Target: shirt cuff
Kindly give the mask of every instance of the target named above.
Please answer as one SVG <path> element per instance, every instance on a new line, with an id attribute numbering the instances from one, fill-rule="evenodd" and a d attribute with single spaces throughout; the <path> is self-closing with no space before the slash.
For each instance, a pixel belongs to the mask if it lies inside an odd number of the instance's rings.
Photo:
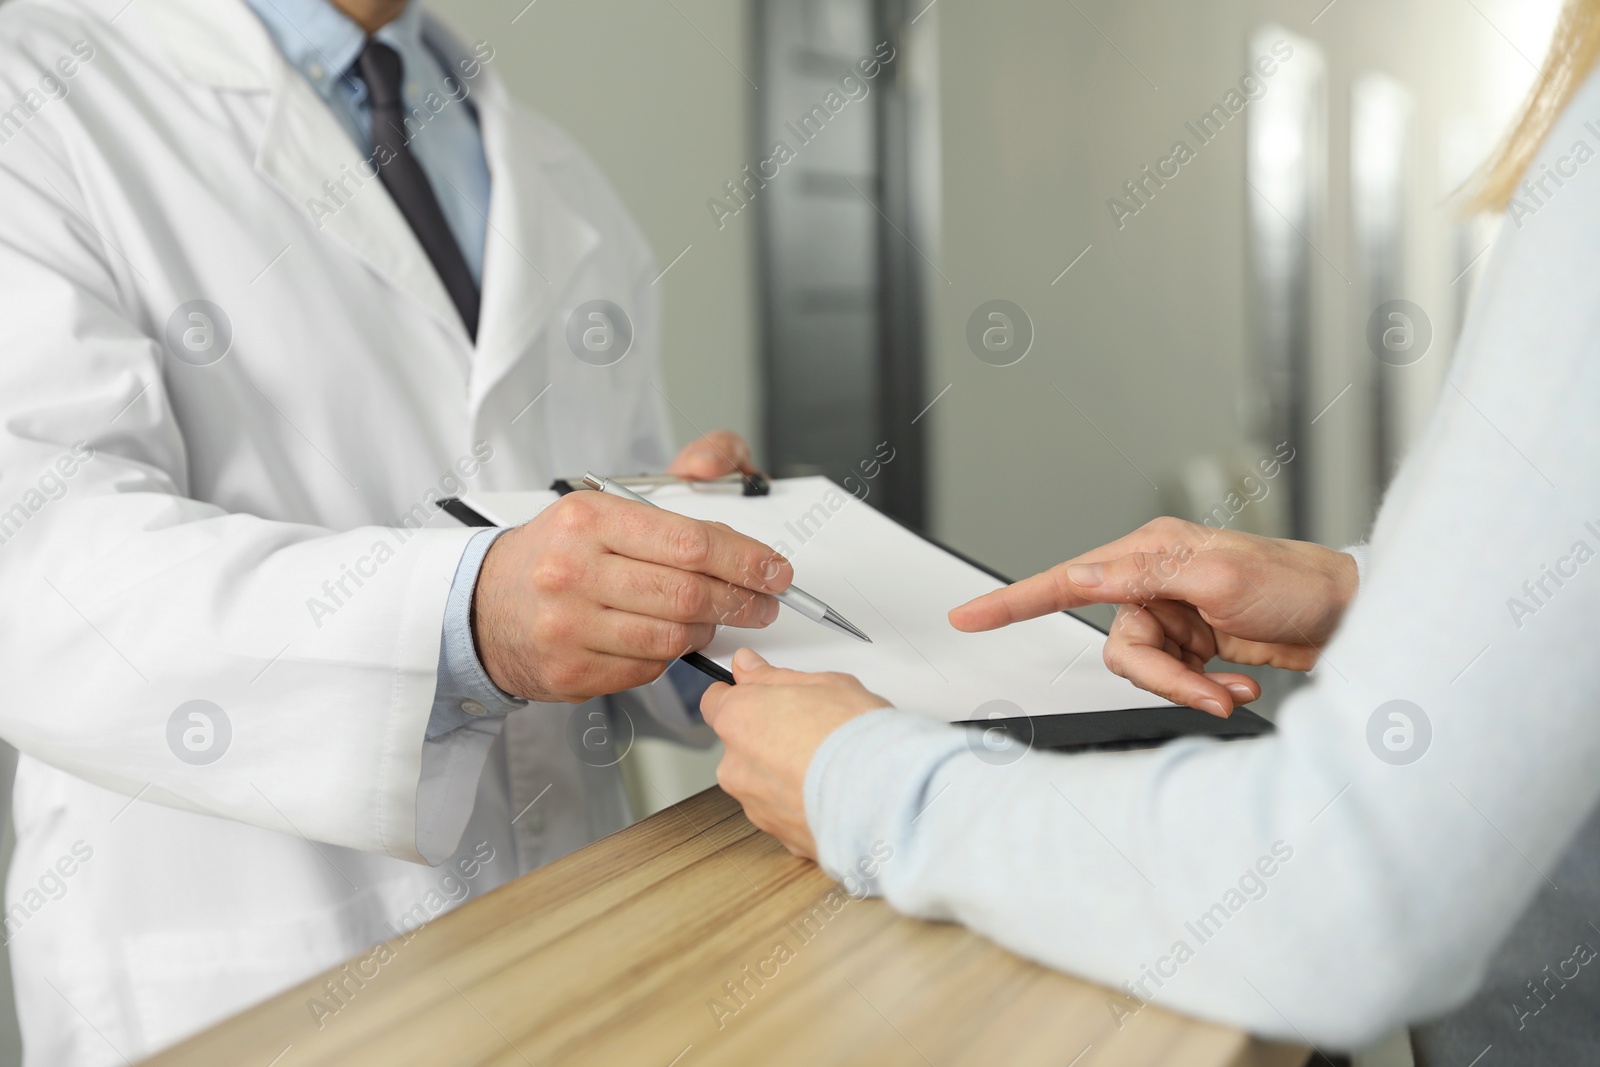
<path id="1" fill-rule="evenodd" d="M 1358 575 L 1358 587 L 1365 582 L 1367 572 L 1369 547 L 1366 543 L 1362 543 L 1345 547 L 1341 551 L 1352 557 L 1356 564 Z"/>
<path id="2" fill-rule="evenodd" d="M 493 542 L 506 529 L 486 529 L 469 540 L 459 562 L 447 600 L 442 632 L 437 684 L 432 711 L 425 735 L 428 741 L 436 740 L 469 724 L 504 716 L 529 703 L 502 690 L 492 682 L 479 658 L 472 631 L 473 594 L 484 559 Z"/>

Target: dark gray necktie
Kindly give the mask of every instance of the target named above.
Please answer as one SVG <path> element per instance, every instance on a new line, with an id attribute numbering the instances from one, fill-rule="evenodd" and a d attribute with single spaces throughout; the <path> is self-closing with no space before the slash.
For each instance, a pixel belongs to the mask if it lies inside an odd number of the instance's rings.
<path id="1" fill-rule="evenodd" d="M 370 38 L 356 64 L 367 87 L 371 106 L 371 137 L 380 179 L 410 225 L 454 303 L 470 336 L 475 340 L 479 316 L 480 293 L 460 247 L 450 229 L 431 184 L 409 147 L 402 94 L 403 66 L 401 58 L 392 47 Z"/>

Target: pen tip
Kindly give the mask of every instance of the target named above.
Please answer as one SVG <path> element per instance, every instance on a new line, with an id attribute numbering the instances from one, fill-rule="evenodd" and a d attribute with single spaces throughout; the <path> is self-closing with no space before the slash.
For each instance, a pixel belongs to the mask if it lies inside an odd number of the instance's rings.
<path id="1" fill-rule="evenodd" d="M 866 643 L 872 643 L 871 639 L 862 631 L 829 607 L 824 614 L 823 623 L 844 634 Z"/>

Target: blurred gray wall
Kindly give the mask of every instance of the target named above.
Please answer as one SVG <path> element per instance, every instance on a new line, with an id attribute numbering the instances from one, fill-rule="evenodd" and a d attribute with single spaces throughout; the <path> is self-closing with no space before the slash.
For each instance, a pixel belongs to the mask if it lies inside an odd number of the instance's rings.
<path id="1" fill-rule="evenodd" d="M 935 256 L 950 284 L 937 284 L 929 393 L 953 386 L 932 412 L 934 526 L 945 538 L 1012 574 L 1026 574 L 1127 532 L 1162 511 L 1157 490 L 1187 458 L 1274 445 L 1246 440 L 1241 420 L 1262 389 L 1252 372 L 1246 235 L 1245 114 L 1232 122 L 1119 230 L 1105 202 L 1181 138 L 1198 145 L 1185 128 L 1236 85 L 1247 64 L 1246 40 L 1259 25 L 1272 22 L 1319 43 L 1328 56 L 1328 212 L 1312 258 L 1322 306 L 1314 324 L 1318 372 L 1311 393 L 1327 402 L 1371 369 L 1363 331 L 1370 311 L 1350 250 L 1347 135 L 1350 79 L 1364 70 L 1385 70 L 1409 84 L 1417 98 L 1410 299 L 1427 309 L 1437 331 L 1434 349 L 1412 375 L 1412 432 L 1427 415 L 1454 337 L 1454 215 L 1446 197 L 1441 144 L 1465 126 L 1496 132 L 1543 51 L 1550 3 L 1464 5 L 1451 0 L 1309 3 L 946 0 L 933 9 L 939 20 L 943 122 L 943 242 Z M 1317 422 L 1311 440 L 1317 538 L 1337 544 L 1364 536 L 1367 515 L 1351 469 L 1369 426 L 1348 394 Z M 1038 332 L 1032 354 L 1013 368 L 991 368 L 974 359 L 963 333 L 975 306 L 997 297 L 1027 309 Z"/>

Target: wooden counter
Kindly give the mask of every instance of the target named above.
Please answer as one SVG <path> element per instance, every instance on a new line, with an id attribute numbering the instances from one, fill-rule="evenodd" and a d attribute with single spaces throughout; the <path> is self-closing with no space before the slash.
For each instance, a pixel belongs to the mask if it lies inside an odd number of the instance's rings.
<path id="1" fill-rule="evenodd" d="M 163 1067 L 334 1067 L 468 1064 L 699 1067 L 703 1065 L 1051 1065 L 1055 1067 L 1178 1064 L 1184 1067 L 1299 1067 L 1308 1053 L 1147 1007 L 1116 1028 L 1109 992 L 1024 961 L 960 927 L 906 919 L 876 900 L 852 900 L 812 864 L 792 858 L 774 839 L 753 829 L 731 798 L 714 788 L 459 908 L 392 946 L 392 957 L 319 1027 L 308 1004 L 334 972 L 317 977 L 146 1062 Z"/>

